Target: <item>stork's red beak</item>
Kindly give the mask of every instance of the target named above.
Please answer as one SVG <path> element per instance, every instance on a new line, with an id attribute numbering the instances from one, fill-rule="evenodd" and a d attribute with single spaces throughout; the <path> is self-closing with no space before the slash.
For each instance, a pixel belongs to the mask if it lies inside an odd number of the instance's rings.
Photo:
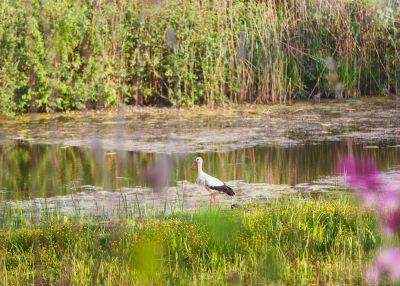
<path id="1" fill-rule="evenodd" d="M 195 161 L 194 160 L 191 166 L 191 169 L 195 168 L 196 166 L 197 168 L 197 162 Z"/>

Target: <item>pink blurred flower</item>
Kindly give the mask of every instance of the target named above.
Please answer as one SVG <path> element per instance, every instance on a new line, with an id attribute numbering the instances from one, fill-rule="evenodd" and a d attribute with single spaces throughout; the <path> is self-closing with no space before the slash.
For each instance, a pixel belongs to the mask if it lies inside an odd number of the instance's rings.
<path id="1" fill-rule="evenodd" d="M 398 183 L 384 178 L 382 176 L 378 171 L 374 162 L 368 159 L 357 160 L 350 158 L 352 159 L 347 159 L 341 160 L 338 166 L 339 173 L 343 175 L 347 186 L 353 189 L 366 208 L 374 208 L 378 213 L 382 222 L 382 227 L 385 232 L 395 232 L 400 231 L 400 187 Z"/>
<path id="2" fill-rule="evenodd" d="M 379 252 L 374 262 L 367 270 L 366 275 L 366 282 L 373 285 L 377 285 L 382 276 L 386 276 L 393 281 L 397 281 L 400 280 L 400 248 L 388 248 Z"/>
<path id="3" fill-rule="evenodd" d="M 366 160 L 344 159 L 338 164 L 339 173 L 345 176 L 347 184 L 352 188 L 361 190 L 366 191 L 372 191 L 376 189 L 380 186 L 381 182 L 379 177 L 379 173 L 374 162 L 372 160 L 364 159 Z"/>

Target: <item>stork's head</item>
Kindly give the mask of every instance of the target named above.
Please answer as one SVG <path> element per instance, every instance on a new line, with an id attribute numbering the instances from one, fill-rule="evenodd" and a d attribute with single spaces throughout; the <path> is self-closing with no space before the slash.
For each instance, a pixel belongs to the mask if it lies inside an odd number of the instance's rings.
<path id="1" fill-rule="evenodd" d="M 198 167 L 202 165 L 203 159 L 201 157 L 197 157 L 193 162 L 191 166 L 191 168 L 193 168 Z"/>

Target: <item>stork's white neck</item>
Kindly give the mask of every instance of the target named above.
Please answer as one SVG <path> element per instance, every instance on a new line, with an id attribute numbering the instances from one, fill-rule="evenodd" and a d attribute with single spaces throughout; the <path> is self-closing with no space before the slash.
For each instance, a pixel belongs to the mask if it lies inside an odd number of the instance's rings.
<path id="1" fill-rule="evenodd" d="M 203 174 L 202 165 L 202 161 L 199 161 L 198 164 L 198 176 L 201 176 Z"/>

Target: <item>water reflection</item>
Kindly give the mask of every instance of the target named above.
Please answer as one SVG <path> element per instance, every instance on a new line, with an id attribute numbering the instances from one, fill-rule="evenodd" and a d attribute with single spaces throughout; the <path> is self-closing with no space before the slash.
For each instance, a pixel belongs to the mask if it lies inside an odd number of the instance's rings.
<path id="1" fill-rule="evenodd" d="M 150 153 L 105 151 L 80 147 L 64 147 L 60 145 L 43 145 L 31 144 L 24 141 L 17 141 L 12 144 L 0 145 L 0 200 L 46 197 L 78 192 L 90 189 L 88 185 L 101 187 L 105 190 L 114 190 L 125 187 L 146 186 L 145 172 L 156 158 L 156 154 Z M 336 163 L 341 154 L 347 154 L 350 148 L 355 155 L 367 154 L 376 161 L 380 169 L 387 169 L 394 166 L 400 165 L 400 148 L 387 146 L 381 146 L 377 148 L 367 148 L 362 144 L 350 144 L 346 142 L 324 142 L 317 145 L 308 144 L 300 146 L 284 147 L 276 146 L 256 147 L 227 152 L 196 154 L 189 155 L 184 158 L 173 157 L 174 171 L 172 172 L 171 185 L 181 180 L 195 181 L 196 171 L 189 168 L 192 161 L 198 154 L 204 158 L 204 170 L 224 180 L 243 180 L 250 183 L 294 184 L 312 181 L 320 177 L 334 174 Z"/>

